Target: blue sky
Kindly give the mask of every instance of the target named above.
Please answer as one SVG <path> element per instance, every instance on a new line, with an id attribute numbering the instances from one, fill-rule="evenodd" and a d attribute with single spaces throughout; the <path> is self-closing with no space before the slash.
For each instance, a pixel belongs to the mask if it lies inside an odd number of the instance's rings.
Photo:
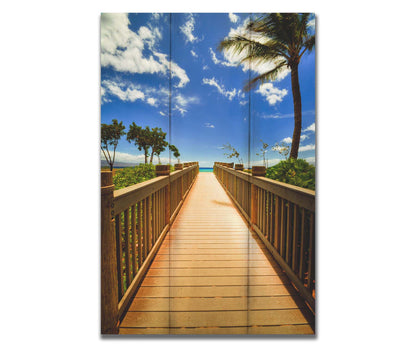
<path id="1" fill-rule="evenodd" d="M 231 161 L 224 156 L 223 145 L 229 143 L 240 152 L 245 165 L 262 165 L 262 158 L 258 155 L 263 141 L 269 144 L 267 155 L 269 167 L 283 158 L 278 152 L 270 149 L 278 142 L 290 144 L 294 124 L 290 77 L 290 71 L 284 71 L 277 80 L 260 85 L 248 92 L 243 92 L 243 86 L 249 78 L 249 65 L 237 65 L 238 57 L 227 52 L 223 53 L 217 50 L 218 44 L 226 37 L 235 33 L 241 33 L 250 15 L 246 13 L 194 13 L 156 14 L 102 14 L 101 21 L 101 122 L 109 124 L 113 118 L 123 122 L 127 130 L 133 121 L 140 126 L 159 127 L 169 134 L 169 68 L 171 63 L 172 75 L 172 102 L 170 142 L 178 148 L 181 154 L 180 161 L 199 161 L 201 166 L 211 167 L 214 161 Z M 302 57 L 299 69 L 303 116 L 299 157 L 315 165 L 315 51 Z M 134 145 L 127 142 L 124 137 L 117 146 L 116 161 L 128 164 L 144 162 L 144 155 Z M 252 77 L 268 70 L 272 66 L 265 64 L 252 67 Z M 166 164 L 169 160 L 169 151 L 161 153 L 161 161 Z M 310 29 L 314 31 L 314 19 L 310 23 Z M 251 109 L 249 110 L 249 93 L 251 93 Z M 172 59 L 168 60 L 171 43 Z M 251 142 L 247 141 L 251 127 Z"/>

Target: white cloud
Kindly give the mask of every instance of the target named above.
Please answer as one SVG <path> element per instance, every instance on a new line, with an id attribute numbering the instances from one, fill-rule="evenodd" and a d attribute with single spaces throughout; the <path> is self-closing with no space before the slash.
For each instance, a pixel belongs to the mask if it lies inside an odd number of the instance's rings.
<path id="1" fill-rule="evenodd" d="M 219 84 L 217 80 L 214 77 L 210 79 L 206 78 L 203 78 L 203 84 L 205 84 L 213 86 L 218 90 L 220 94 L 224 95 L 226 97 L 231 101 L 237 94 L 237 92 L 235 88 L 233 90 L 229 91 L 226 90 L 224 86 Z"/>
<path id="2" fill-rule="evenodd" d="M 206 65 L 204 65 L 203 68 L 203 70 L 206 70 L 210 68 Z"/>
<path id="3" fill-rule="evenodd" d="M 148 104 L 152 106 L 156 106 L 156 99 L 152 98 L 148 98 L 147 101 Z"/>
<path id="4" fill-rule="evenodd" d="M 108 101 L 107 95 L 112 95 L 118 97 L 120 100 L 125 101 L 133 102 L 137 100 L 145 100 L 145 94 L 134 85 L 127 85 L 123 83 L 117 83 L 113 81 L 105 80 L 102 82 L 101 91 L 102 101 L 104 102 Z"/>
<path id="5" fill-rule="evenodd" d="M 166 55 L 155 51 L 155 46 L 162 37 L 160 30 L 156 27 L 141 26 L 136 33 L 129 29 L 130 22 L 127 14 L 121 13 L 113 14 L 102 14 L 101 19 L 101 65 L 104 67 L 112 67 L 117 71 L 143 74 L 144 73 L 167 75 L 169 68 L 169 62 L 166 58 Z M 171 62 L 172 66 L 173 76 L 179 79 L 178 87 L 182 87 L 188 83 L 189 79 L 185 71 L 175 63 Z M 150 50 L 151 54 L 147 57 L 143 56 L 143 52 L 146 47 Z"/>
<path id="6" fill-rule="evenodd" d="M 289 114 L 284 114 L 266 115 L 256 115 L 259 116 L 260 118 L 267 119 L 276 119 L 289 118 L 293 118 L 295 114 L 291 113 Z M 302 116 L 306 116 L 315 115 L 315 111 L 313 110 L 302 111 Z M 305 129 L 304 131 L 306 131 Z"/>
<path id="7" fill-rule="evenodd" d="M 305 132 L 310 131 L 315 132 L 315 123 L 313 123 L 304 130 Z"/>
<path id="8" fill-rule="evenodd" d="M 165 116 L 167 116 L 164 112 L 160 111 L 160 113 L 159 111 L 160 115 Z"/>
<path id="9" fill-rule="evenodd" d="M 186 112 L 188 112 L 189 105 L 193 104 L 197 104 L 199 103 L 199 99 L 198 97 L 190 96 L 184 96 L 181 94 L 179 94 L 173 97 L 173 105 L 174 103 L 173 109 L 174 111 L 178 111 L 183 117 Z"/>
<path id="10" fill-rule="evenodd" d="M 315 29 L 315 18 L 312 18 L 307 24 L 307 26 L 313 29 L 314 31 Z"/>
<path id="11" fill-rule="evenodd" d="M 144 154 L 139 154 L 135 155 L 123 152 L 120 152 L 116 151 L 115 154 L 115 162 L 119 163 L 128 164 L 134 164 L 138 165 L 140 163 L 144 163 Z M 162 163 L 169 163 L 169 157 L 160 157 Z M 100 156 L 101 154 L 101 160 L 106 160 L 104 155 L 101 150 Z M 157 160 L 157 158 L 153 160 Z"/>
<path id="12" fill-rule="evenodd" d="M 244 72 L 248 71 L 249 69 L 259 74 L 262 74 L 271 70 L 275 68 L 278 62 L 282 60 L 277 60 L 274 62 L 254 62 L 256 61 L 242 63 L 241 66 Z M 228 66 L 239 66 L 238 63 L 243 57 L 247 56 L 248 50 L 249 49 L 245 49 L 238 54 L 234 53 L 231 48 L 223 51 L 223 55 L 226 61 L 223 65 Z M 240 36 L 244 36 L 248 37 L 249 35 L 248 31 L 245 28 L 249 21 L 249 18 L 246 19 L 239 27 L 235 28 L 231 28 L 229 33 L 227 37 Z M 276 79 L 278 81 L 282 80 L 290 73 L 290 69 L 285 67 L 286 68 L 282 68 L 279 74 Z M 260 35 L 256 36 L 252 34 L 250 34 L 251 39 L 261 43 L 264 43 L 268 40 Z"/>
<path id="13" fill-rule="evenodd" d="M 204 123 L 204 127 L 210 128 L 214 128 L 216 127 L 212 124 L 208 123 Z"/>
<path id="14" fill-rule="evenodd" d="M 188 20 L 180 27 L 180 31 L 184 34 L 185 38 L 185 43 L 190 42 L 192 43 L 198 39 L 193 33 L 195 24 L 195 20 L 192 14 L 190 14 L 192 13 L 188 14 Z"/>
<path id="15" fill-rule="evenodd" d="M 310 145 L 300 146 L 299 148 L 299 152 L 302 152 L 311 150 L 315 150 L 315 144 L 308 144 Z"/>
<path id="16" fill-rule="evenodd" d="M 152 13 L 151 18 L 151 19 L 156 20 L 160 20 L 158 19 L 162 18 L 163 14 L 161 13 Z"/>
<path id="17" fill-rule="evenodd" d="M 171 61 L 172 77 L 176 77 L 180 80 L 177 86 L 175 86 L 179 88 L 183 87 L 190 81 L 185 71 L 175 63 Z M 169 67 L 169 62 L 167 58 L 167 54 L 157 53 L 154 52 L 154 55 L 158 57 L 163 65 L 167 67 L 167 70 Z"/>
<path id="18" fill-rule="evenodd" d="M 285 88 L 281 90 L 275 87 L 274 87 L 272 83 L 264 83 L 262 84 L 261 84 L 256 92 L 267 98 L 266 99 L 270 105 L 275 105 L 277 101 L 281 102 L 288 92 Z"/>
<path id="19" fill-rule="evenodd" d="M 292 142 L 292 138 L 291 137 L 287 137 L 283 139 L 282 138 L 282 142 L 289 144 L 293 143 Z M 301 142 L 308 138 L 308 135 L 302 135 L 301 134 L 300 139 Z"/>
<path id="20" fill-rule="evenodd" d="M 249 102 L 247 101 L 240 101 L 239 104 L 243 106 L 247 104 Z"/>
<path id="21" fill-rule="evenodd" d="M 192 50 L 189 52 L 191 53 L 193 57 L 198 57 L 198 55 Z"/>
<path id="22" fill-rule="evenodd" d="M 216 55 L 212 48 L 210 46 L 209 50 L 211 55 L 212 60 L 214 63 L 214 64 L 218 65 L 218 64 L 226 66 L 236 66 L 239 64 L 236 62 L 232 62 L 232 63 L 225 61 L 219 60 Z"/>
<path id="23" fill-rule="evenodd" d="M 229 18 L 232 23 L 236 23 L 239 19 L 240 18 L 236 15 L 232 13 L 229 13 Z"/>

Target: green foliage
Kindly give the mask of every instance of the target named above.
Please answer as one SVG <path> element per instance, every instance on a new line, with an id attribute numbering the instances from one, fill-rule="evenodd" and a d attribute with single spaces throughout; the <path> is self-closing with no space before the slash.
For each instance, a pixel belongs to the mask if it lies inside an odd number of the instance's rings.
<path id="1" fill-rule="evenodd" d="M 110 167 L 111 172 L 114 164 L 116 148 L 121 137 L 126 134 L 124 131 L 125 127 L 122 123 L 122 120 L 120 123 L 115 119 L 112 120 L 113 123 L 109 125 L 107 124 L 101 124 L 101 150 L 102 150 L 106 160 Z M 109 146 L 113 146 L 112 153 L 113 151 L 113 156 L 111 156 L 110 150 Z"/>
<path id="2" fill-rule="evenodd" d="M 152 149 L 150 160 L 150 163 L 152 163 L 154 154 L 159 157 L 160 155 L 165 149 L 168 145 L 168 142 L 165 140 L 166 138 L 167 133 L 163 132 L 161 128 L 156 127 L 151 130 L 149 138 L 150 141 L 149 144 Z"/>
<path id="3" fill-rule="evenodd" d="M 180 158 L 179 160 L 180 155 L 179 151 L 177 147 L 171 144 L 169 144 L 169 149 L 172 153 L 174 157 L 178 159 L 178 163 L 180 163 Z"/>
<path id="4" fill-rule="evenodd" d="M 130 143 L 133 142 L 140 151 L 143 150 L 145 157 L 145 163 L 148 163 L 148 158 L 150 155 L 150 163 L 154 162 L 153 161 L 154 155 L 158 157 L 160 163 L 160 154 L 165 150 L 168 145 L 166 138 L 167 133 L 163 132 L 161 128 L 156 127 L 151 129 L 147 126 L 144 128 L 137 126 L 134 121 L 130 126 L 129 132 L 127 134 L 127 139 Z"/>
<path id="5" fill-rule="evenodd" d="M 155 166 L 152 164 L 141 164 L 138 166 L 132 167 L 128 167 L 118 171 L 115 175 L 113 179 L 114 184 L 116 190 L 120 189 L 139 183 L 149 180 L 156 177 L 155 170 Z"/>
<path id="6" fill-rule="evenodd" d="M 127 134 L 127 140 L 131 143 L 133 140 L 135 145 L 140 151 L 142 150 L 144 151 L 145 159 L 145 163 L 147 163 L 147 159 L 149 155 L 148 153 L 150 148 L 150 142 L 151 132 L 149 127 L 148 125 L 145 129 L 140 126 L 139 126 L 137 126 L 134 121 L 130 126 L 129 130 Z"/>
<path id="7" fill-rule="evenodd" d="M 309 164 L 303 159 L 295 159 L 289 158 L 289 159 L 282 161 L 266 170 L 266 177 L 272 179 L 277 180 L 281 182 L 286 183 L 297 186 L 310 189 L 315 190 L 315 166 Z"/>
<path id="8" fill-rule="evenodd" d="M 287 155 L 288 157 L 290 147 L 285 143 L 283 141 L 280 143 L 276 143 L 274 147 L 272 147 L 272 151 L 276 151 L 286 159 L 287 159 Z"/>

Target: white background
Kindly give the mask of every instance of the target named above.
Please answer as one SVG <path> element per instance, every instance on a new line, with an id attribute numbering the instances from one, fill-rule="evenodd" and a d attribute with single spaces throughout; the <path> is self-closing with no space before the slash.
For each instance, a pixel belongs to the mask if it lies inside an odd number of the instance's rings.
<path id="1" fill-rule="evenodd" d="M 4 346 L 45 345 L 50 346 L 141 344 L 167 343 L 179 346 L 238 343 L 242 346 L 258 343 L 249 337 L 209 339 L 171 338 L 101 339 L 99 333 L 99 140 L 100 109 L 99 18 L 101 12 L 273 12 L 315 12 L 317 16 L 317 91 L 318 243 L 318 307 L 317 338 L 268 338 L 258 341 L 265 345 L 280 344 L 290 345 L 319 344 L 331 346 L 371 345 L 380 343 L 406 345 L 414 339 L 415 287 L 415 148 L 415 24 L 410 1 L 258 1 L 245 4 L 241 1 L 208 1 L 206 5 L 173 1 L 76 1 L 66 2 L 40 0 L 4 2 L 0 6 L 0 54 L 1 176 L 2 192 L 0 257 L 1 275 L 0 340 Z"/>

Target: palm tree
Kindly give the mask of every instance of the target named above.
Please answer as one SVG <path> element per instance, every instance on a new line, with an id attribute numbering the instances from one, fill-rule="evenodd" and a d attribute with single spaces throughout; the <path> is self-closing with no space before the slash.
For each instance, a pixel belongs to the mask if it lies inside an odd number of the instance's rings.
<path id="1" fill-rule="evenodd" d="M 275 80 L 282 70 L 289 68 L 291 72 L 291 80 L 294 110 L 294 127 L 290 157 L 296 159 L 298 155 L 302 123 L 302 115 L 301 98 L 298 73 L 298 66 L 304 53 L 312 50 L 315 45 L 315 35 L 308 33 L 308 25 L 310 18 L 310 13 L 301 14 L 293 13 L 278 14 L 280 13 L 270 13 L 249 22 L 245 29 L 247 34 L 243 35 L 237 35 L 225 38 L 220 44 L 218 49 L 222 51 L 227 50 L 235 54 L 243 55 L 238 63 L 251 62 L 255 64 L 274 62 L 274 67 L 270 70 L 257 76 L 246 84 L 244 88 L 247 91 L 253 88 L 259 83 Z"/>

